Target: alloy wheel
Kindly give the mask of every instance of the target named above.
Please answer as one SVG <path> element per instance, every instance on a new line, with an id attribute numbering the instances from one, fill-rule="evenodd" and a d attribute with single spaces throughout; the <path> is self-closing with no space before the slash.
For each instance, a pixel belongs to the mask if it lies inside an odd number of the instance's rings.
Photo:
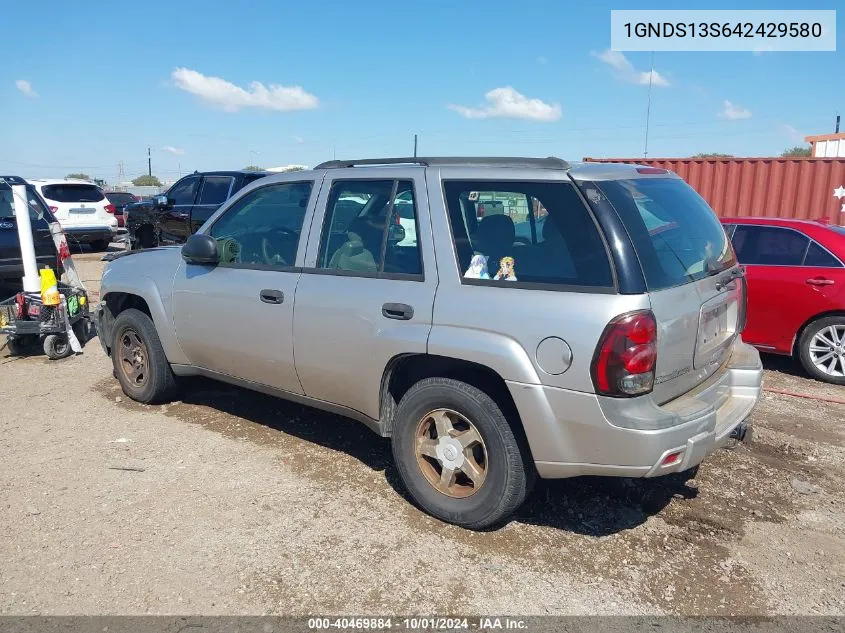
<path id="1" fill-rule="evenodd" d="M 417 426 L 415 437 L 415 453 L 418 466 L 429 483 L 439 492 L 452 498 L 466 498 L 476 493 L 484 483 L 488 470 L 487 451 L 482 437 L 477 428 L 463 415 L 451 409 L 441 408 L 432 411 L 422 417 Z"/>
<path id="2" fill-rule="evenodd" d="M 817 369 L 825 374 L 836 377 L 845 376 L 845 325 L 832 325 L 818 331 L 812 338 L 809 345 L 809 355 L 812 362 Z"/>
<path id="3" fill-rule="evenodd" d="M 123 374 L 134 387 L 143 387 L 147 380 L 149 372 L 148 368 L 149 358 L 147 348 L 134 329 L 126 328 L 120 336 L 119 365 Z"/>

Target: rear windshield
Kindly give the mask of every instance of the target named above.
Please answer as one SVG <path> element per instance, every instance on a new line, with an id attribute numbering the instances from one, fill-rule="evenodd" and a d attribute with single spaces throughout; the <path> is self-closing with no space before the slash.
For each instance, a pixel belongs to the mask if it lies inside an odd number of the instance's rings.
<path id="1" fill-rule="evenodd" d="M 628 180 L 607 181 L 596 183 L 614 206 L 631 237 L 643 270 L 647 286 L 652 291 L 677 286 L 715 274 L 734 265 L 736 260 L 732 247 L 722 226 L 706 202 L 684 181 L 674 178 L 643 178 Z"/>
<path id="2" fill-rule="evenodd" d="M 83 184 L 56 184 L 54 185 L 45 185 L 42 189 L 43 196 L 50 200 L 66 203 L 80 202 L 99 202 L 103 200 L 104 196 L 102 190 L 95 185 Z"/>
<path id="3" fill-rule="evenodd" d="M 121 192 L 111 192 L 106 194 L 106 196 L 110 202 L 115 204 L 122 205 L 130 204 L 136 202 L 137 198 L 133 194 L 129 193 Z"/>

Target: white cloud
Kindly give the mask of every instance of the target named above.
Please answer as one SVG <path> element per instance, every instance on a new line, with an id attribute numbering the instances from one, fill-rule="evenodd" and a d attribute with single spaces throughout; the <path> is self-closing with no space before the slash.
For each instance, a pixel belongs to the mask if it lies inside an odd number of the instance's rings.
<path id="1" fill-rule="evenodd" d="M 180 156 L 185 154 L 185 149 L 179 148 L 172 146 L 162 146 L 160 150 L 165 151 L 175 155 L 180 155 Z"/>
<path id="2" fill-rule="evenodd" d="M 16 80 L 15 84 L 18 90 L 26 96 L 32 98 L 37 98 L 39 95 L 33 88 L 31 84 L 28 80 L 18 79 L 20 80 Z"/>
<path id="3" fill-rule="evenodd" d="M 234 112 L 243 108 L 252 107 L 278 111 L 306 110 L 318 107 L 319 101 L 317 97 L 307 92 L 301 86 L 282 86 L 274 83 L 268 87 L 257 81 L 250 82 L 247 90 L 218 77 L 208 76 L 187 68 L 177 68 L 171 73 L 171 78 L 177 87 L 197 96 L 208 103 L 222 107 L 226 112 Z"/>
<path id="4" fill-rule="evenodd" d="M 474 119 L 497 118 L 509 118 L 526 119 L 549 122 L 559 119 L 561 115 L 561 108 L 559 104 L 549 104 L 537 99 L 530 99 L 509 86 L 493 89 L 485 94 L 486 104 L 481 107 L 474 108 L 458 105 L 449 105 L 448 108 L 467 118 Z"/>
<path id="5" fill-rule="evenodd" d="M 303 144 L 306 140 L 300 136 L 295 135 L 291 137 L 293 141 L 298 144 Z"/>
<path id="6" fill-rule="evenodd" d="M 752 115 L 751 111 L 727 100 L 723 101 L 723 109 L 719 116 L 731 120 L 749 119 Z"/>
<path id="7" fill-rule="evenodd" d="M 620 52 L 609 49 L 601 53 L 592 52 L 591 55 L 597 58 L 611 67 L 615 76 L 619 79 L 626 82 L 641 85 L 649 85 L 650 78 L 652 86 L 669 86 L 670 82 L 656 70 L 646 71 L 638 71 L 628 59 Z"/>
<path id="8" fill-rule="evenodd" d="M 669 86 L 669 81 L 655 70 L 639 73 L 639 83 L 642 85 L 649 85 L 650 81 L 653 86 Z"/>
<path id="9" fill-rule="evenodd" d="M 798 143 L 804 143 L 804 137 L 805 135 L 795 128 L 790 125 L 786 124 L 780 124 L 780 131 L 786 136 L 793 142 Z"/>

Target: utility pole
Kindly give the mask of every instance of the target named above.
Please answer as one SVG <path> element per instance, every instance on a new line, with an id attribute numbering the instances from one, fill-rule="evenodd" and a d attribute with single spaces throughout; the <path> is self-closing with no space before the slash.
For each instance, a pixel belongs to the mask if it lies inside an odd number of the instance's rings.
<path id="1" fill-rule="evenodd" d="M 654 72 L 654 51 L 652 51 L 651 60 L 651 68 L 649 74 L 648 93 L 647 110 L 645 132 L 644 154 L 644 158 L 647 158 L 648 152 L 648 139 L 649 129 L 650 113 L 651 97 L 652 83 Z"/>
<path id="2" fill-rule="evenodd" d="M 418 140 L 418 136 L 416 133 L 414 136 L 414 151 L 413 155 L 416 159 L 417 156 Z"/>
<path id="3" fill-rule="evenodd" d="M 148 147 L 148 175 L 152 177 L 151 166 L 151 149 L 152 148 Z"/>

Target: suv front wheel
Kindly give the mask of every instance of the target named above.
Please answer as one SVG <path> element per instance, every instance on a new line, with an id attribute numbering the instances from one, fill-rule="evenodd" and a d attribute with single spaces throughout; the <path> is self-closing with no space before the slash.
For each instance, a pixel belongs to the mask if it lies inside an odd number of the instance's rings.
<path id="1" fill-rule="evenodd" d="M 402 398 L 394 418 L 392 443 L 394 458 L 403 481 L 414 500 L 427 512 L 442 520 L 472 529 L 483 529 L 500 523 L 516 510 L 526 498 L 533 480 L 531 466 L 524 459 L 513 430 L 499 407 L 489 395 L 473 386 L 457 380 L 442 378 L 429 378 L 416 383 Z"/>
<path id="2" fill-rule="evenodd" d="M 132 399 L 147 404 L 167 401 L 175 388 L 175 377 L 168 362 L 151 318 L 146 314 L 133 308 L 121 312 L 114 321 L 111 354 L 114 372 L 125 394 Z"/>

